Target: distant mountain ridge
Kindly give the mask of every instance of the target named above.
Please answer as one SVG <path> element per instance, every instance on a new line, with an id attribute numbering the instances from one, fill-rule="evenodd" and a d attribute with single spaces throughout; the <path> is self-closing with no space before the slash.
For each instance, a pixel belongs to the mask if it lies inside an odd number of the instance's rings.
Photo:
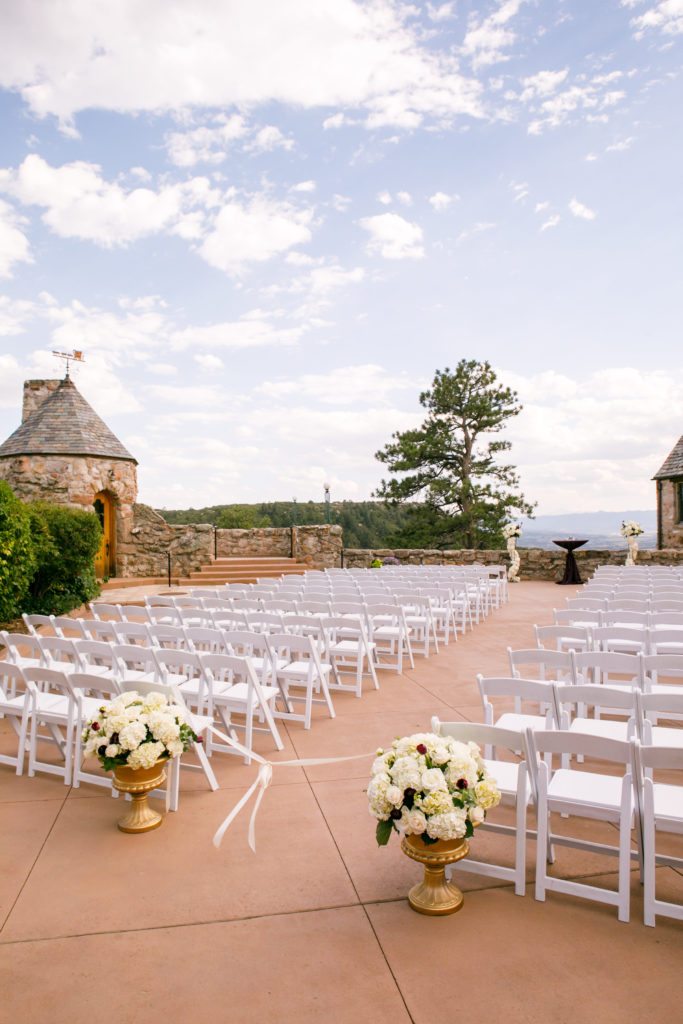
<path id="1" fill-rule="evenodd" d="M 532 519 L 522 519 L 522 535 L 519 546 L 553 548 L 553 540 L 574 537 L 578 539 L 586 539 L 590 548 L 618 548 L 627 546 L 619 531 L 623 520 L 635 520 L 642 526 L 645 532 L 639 539 L 640 547 L 653 549 L 656 545 L 656 510 L 652 509 L 642 510 L 604 511 L 550 515 L 540 515 Z"/>

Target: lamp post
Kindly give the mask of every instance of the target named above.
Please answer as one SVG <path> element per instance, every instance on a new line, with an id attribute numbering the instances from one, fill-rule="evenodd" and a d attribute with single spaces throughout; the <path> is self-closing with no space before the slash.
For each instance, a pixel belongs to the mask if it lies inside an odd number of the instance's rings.
<path id="1" fill-rule="evenodd" d="M 324 491 L 325 513 L 325 520 L 328 525 L 331 520 L 331 508 L 330 483 L 323 483 Z"/>

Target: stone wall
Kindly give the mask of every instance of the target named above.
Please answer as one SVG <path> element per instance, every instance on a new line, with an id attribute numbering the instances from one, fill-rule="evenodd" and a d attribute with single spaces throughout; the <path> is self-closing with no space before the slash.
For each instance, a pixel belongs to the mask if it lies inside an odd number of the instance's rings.
<path id="1" fill-rule="evenodd" d="M 409 549 L 344 549 L 343 555 L 345 567 L 368 567 L 375 558 L 395 557 L 403 564 L 448 565 L 471 565 L 475 563 L 487 565 L 509 564 L 509 557 L 506 550 L 452 550 L 448 551 Z M 519 547 L 521 561 L 520 574 L 523 580 L 559 580 L 563 573 L 566 556 L 564 551 Z M 626 550 L 593 550 L 579 549 L 575 553 L 580 573 L 584 579 L 588 579 L 599 565 L 624 565 Z M 638 559 L 639 564 L 677 564 L 683 566 L 683 550 L 677 549 L 640 551 Z"/>
<path id="2" fill-rule="evenodd" d="M 326 525 L 298 526 L 278 528 L 260 528 L 247 530 L 235 529 L 217 529 L 217 557 L 222 558 L 294 558 L 312 568 L 322 569 L 341 566 L 342 536 L 341 526 Z"/>
<path id="3" fill-rule="evenodd" d="M 117 557 L 117 577 L 133 577 L 166 576 L 168 569 L 168 553 L 171 552 L 171 571 L 173 577 L 184 576 L 213 561 L 213 526 L 205 524 L 193 524 L 177 526 L 170 525 L 152 508 L 143 504 L 134 504 L 130 528 L 125 530 L 119 538 Z"/>
<path id="4" fill-rule="evenodd" d="M 683 522 L 678 521 L 683 510 L 679 510 L 676 494 L 677 489 L 680 485 L 680 481 L 668 480 L 660 480 L 659 499 L 661 503 L 660 518 L 662 533 L 662 542 L 663 548 L 683 549 Z"/>

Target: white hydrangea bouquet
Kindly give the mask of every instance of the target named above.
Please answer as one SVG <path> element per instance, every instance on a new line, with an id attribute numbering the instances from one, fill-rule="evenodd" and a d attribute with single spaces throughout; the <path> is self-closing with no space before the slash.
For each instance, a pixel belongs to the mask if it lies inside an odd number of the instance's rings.
<path id="1" fill-rule="evenodd" d="M 519 538 L 522 531 L 521 524 L 515 523 L 509 523 L 503 527 L 502 531 L 504 539 Z"/>
<path id="2" fill-rule="evenodd" d="M 186 721 L 186 710 L 183 706 L 170 702 L 164 694 L 154 692 L 143 696 L 132 690 L 121 695 L 109 703 L 101 706 L 97 717 L 83 730 L 84 756 L 97 755 L 105 770 L 111 771 L 118 765 L 126 765 L 132 769 L 151 768 L 159 759 L 168 758 L 181 754 L 198 738 Z"/>
<path id="3" fill-rule="evenodd" d="M 644 533 L 644 530 L 638 522 L 631 520 L 622 521 L 620 532 L 623 538 L 636 537 Z"/>
<path id="4" fill-rule="evenodd" d="M 447 736 L 425 733 L 394 740 L 390 750 L 379 749 L 372 767 L 372 778 L 367 791 L 370 814 L 377 819 L 376 837 L 379 845 L 385 845 L 394 830 L 403 835 L 419 835 L 426 844 L 472 836 L 474 825 L 483 822 L 487 810 L 500 803 L 500 793 L 494 780 L 487 771 L 476 743 L 464 743 Z"/>

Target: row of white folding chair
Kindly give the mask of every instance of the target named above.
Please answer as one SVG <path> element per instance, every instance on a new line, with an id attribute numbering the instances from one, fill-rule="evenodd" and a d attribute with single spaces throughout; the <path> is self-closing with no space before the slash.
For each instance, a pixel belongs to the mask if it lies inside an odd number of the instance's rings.
<path id="1" fill-rule="evenodd" d="M 558 625 L 594 626 L 623 625 L 640 625 L 655 629 L 683 626 L 683 613 L 674 611 L 658 611 L 607 610 L 609 611 L 583 609 L 553 609 L 553 615 L 554 623 Z"/>
<path id="2" fill-rule="evenodd" d="M 480 725 L 469 723 L 443 723 L 433 718 L 432 731 L 466 742 L 476 742 L 485 752 L 485 765 L 498 784 L 503 804 L 515 808 L 515 825 L 503 825 L 487 819 L 480 827 L 485 830 L 515 836 L 515 867 L 467 858 L 452 867 L 451 871 L 468 871 L 513 881 L 517 895 L 525 894 L 526 837 L 536 837 L 536 899 L 544 902 L 547 890 L 553 890 L 618 906 L 619 920 L 629 921 L 629 892 L 631 860 L 638 857 L 638 851 L 631 851 L 631 827 L 636 806 L 633 795 L 632 768 L 634 745 L 629 742 L 596 740 L 593 736 L 540 728 Z M 619 856 L 619 892 L 549 876 L 548 864 L 554 861 L 555 844 Z M 586 841 L 578 837 L 553 834 L 548 816 L 552 810 L 561 814 L 609 821 L 619 826 L 619 845 L 615 847 Z M 559 754 L 564 762 L 571 755 L 586 755 L 615 763 L 621 767 L 621 776 L 561 768 L 553 771 L 552 754 Z M 527 808 L 536 804 L 537 833 L 527 829 Z M 523 758 L 519 763 L 499 758 L 500 748 Z"/>
<path id="3" fill-rule="evenodd" d="M 69 674 L 84 673 L 116 686 L 128 681 L 166 683 L 170 681 L 186 684 L 180 688 L 199 713 L 204 705 L 205 680 L 201 685 L 192 682 L 194 669 L 198 678 L 203 680 L 203 667 L 199 656 L 209 653 L 221 656 L 234 655 L 227 633 L 199 628 L 180 630 L 169 627 L 147 627 L 142 624 L 111 623 L 118 635 L 114 641 L 67 640 L 49 637 L 26 637 L 20 634 L 4 635 L 9 661 L 22 668 L 48 668 Z M 235 690 L 231 695 L 233 707 L 236 713 L 241 700 L 248 745 L 254 728 L 252 718 L 255 713 L 266 720 L 277 744 L 280 740 L 269 721 L 269 713 L 263 707 L 265 699 L 249 678 L 241 691 L 243 699 L 238 700 Z M 274 689 L 266 695 L 270 701 L 277 695 Z"/>
<path id="4" fill-rule="evenodd" d="M 654 780 L 653 770 L 683 771 L 683 746 L 641 744 L 638 740 L 610 739 L 577 731 L 518 729 L 474 725 L 470 723 L 442 723 L 433 718 L 432 731 L 498 750 L 502 747 L 523 757 L 522 763 L 488 759 L 487 768 L 498 781 L 503 803 L 513 804 L 516 812 L 515 826 L 506 826 L 487 821 L 482 828 L 515 835 L 515 868 L 476 861 L 469 857 L 454 868 L 515 881 L 515 891 L 523 896 L 525 887 L 525 841 L 527 836 L 526 811 L 531 801 L 537 804 L 536 899 L 544 901 L 548 890 L 616 905 L 620 921 L 630 920 L 630 862 L 639 858 L 644 882 L 644 924 L 654 927 L 657 914 L 683 919 L 683 906 L 656 898 L 655 871 L 657 864 L 683 865 L 682 859 L 656 853 L 656 836 L 659 831 L 683 835 L 683 786 Z M 619 856 L 618 892 L 548 875 L 547 864 L 553 862 L 555 844 Z M 563 815 L 608 821 L 619 827 L 619 846 L 613 847 L 552 833 L 549 816 L 552 811 Z M 606 761 L 621 768 L 621 775 L 607 774 L 593 769 L 589 772 L 566 768 L 570 758 Z M 637 850 L 631 850 L 631 830 L 635 820 Z M 560 755 L 560 767 L 553 771 L 552 756 Z"/>
<path id="5" fill-rule="evenodd" d="M 683 692 L 683 654 L 652 654 L 594 651 L 596 650 L 560 652 L 536 648 L 514 651 L 507 649 L 512 674 L 535 669 L 539 679 L 558 678 L 579 685 L 589 683 L 612 686 L 629 690 L 634 688 L 649 692 L 664 693 Z"/>
<path id="6" fill-rule="evenodd" d="M 538 648 L 544 648 L 551 643 L 559 651 L 576 650 L 598 650 L 620 652 L 641 652 L 646 654 L 683 653 L 683 624 L 670 628 L 651 628 L 641 625 L 624 624 L 611 626 L 568 626 L 558 625 L 534 627 Z"/>
<path id="7" fill-rule="evenodd" d="M 28 751 L 28 776 L 33 777 L 37 771 L 61 776 L 65 784 L 77 788 L 82 780 L 111 787 L 111 778 L 85 771 L 83 767 L 83 732 L 85 727 L 97 714 L 103 702 L 110 700 L 132 685 L 126 680 L 114 680 L 87 673 L 75 672 L 69 673 L 50 667 L 32 667 L 23 669 L 13 663 L 0 661 L 0 713 L 10 721 L 18 737 L 16 755 L 1 755 L 0 762 L 14 767 L 17 776 L 23 773 L 25 755 Z M 47 740 L 56 744 L 64 763 L 57 764 L 39 759 L 39 744 Z M 211 789 L 218 789 L 218 783 L 200 744 L 193 743 L 193 748 L 200 760 L 200 769 L 204 771 Z M 201 736 L 208 728 L 209 720 L 194 714 L 187 709 L 187 718 L 196 734 Z M 175 799 L 169 799 L 169 809 L 177 810 L 177 792 Z M 47 736 L 39 732 L 41 726 L 48 729 Z"/>
<path id="8" fill-rule="evenodd" d="M 571 610 L 601 611 L 605 612 L 626 611 L 649 612 L 653 613 L 664 612 L 672 612 L 683 613 L 683 600 L 673 599 L 621 599 L 583 598 L 567 599 L 567 608 Z"/>

